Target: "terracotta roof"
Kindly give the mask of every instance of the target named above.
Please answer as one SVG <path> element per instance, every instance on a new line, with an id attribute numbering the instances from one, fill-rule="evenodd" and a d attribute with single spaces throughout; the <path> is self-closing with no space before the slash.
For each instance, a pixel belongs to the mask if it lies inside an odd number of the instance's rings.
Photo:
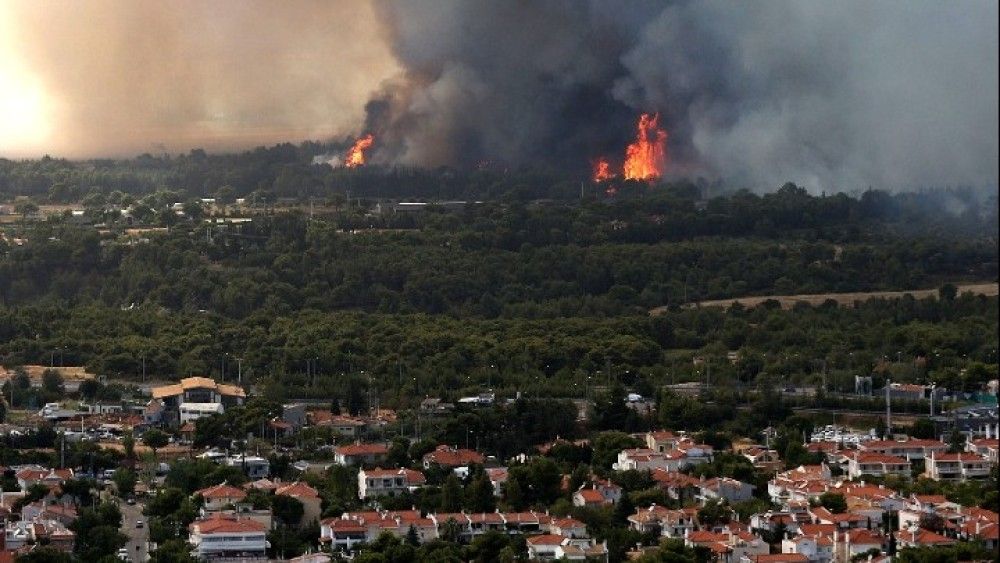
<path id="1" fill-rule="evenodd" d="M 388 451 L 386 444 L 365 444 L 359 443 L 336 447 L 334 451 L 339 455 L 352 456 L 375 455 L 385 455 Z"/>
<path id="2" fill-rule="evenodd" d="M 388 469 L 374 468 L 374 469 L 364 471 L 366 478 L 387 478 L 399 476 L 405 476 L 409 484 L 421 484 L 425 482 L 426 478 L 422 472 L 403 468 L 401 469 Z"/>
<path id="3" fill-rule="evenodd" d="M 575 493 L 581 497 L 585 504 L 604 504 L 606 499 L 600 492 L 594 489 L 584 488 Z"/>
<path id="4" fill-rule="evenodd" d="M 983 462 L 988 461 L 982 456 L 975 453 L 963 452 L 965 453 L 946 453 L 938 454 L 933 457 L 933 462 L 942 462 L 940 461 L 951 462 L 955 461 L 962 462 Z"/>
<path id="5" fill-rule="evenodd" d="M 566 538 L 560 535 L 550 534 L 540 534 L 542 535 L 533 536 L 526 539 L 527 543 L 531 545 L 560 545 Z"/>
<path id="6" fill-rule="evenodd" d="M 207 519 L 194 521 L 188 526 L 192 532 L 196 531 L 202 534 L 235 533 L 266 532 L 267 528 L 263 523 L 250 519 L 238 519 L 217 514 L 212 517 Z"/>
<path id="7" fill-rule="evenodd" d="M 179 383 L 152 388 L 152 396 L 155 398 L 160 398 L 179 395 L 186 390 L 200 388 L 207 388 L 215 390 L 222 395 L 244 397 L 246 396 L 245 391 L 239 386 L 223 384 L 218 384 L 212 379 L 205 377 L 191 377 L 182 379 Z"/>
<path id="8" fill-rule="evenodd" d="M 243 487 L 246 489 L 256 489 L 260 490 L 273 491 L 281 485 L 277 483 L 266 478 L 263 478 L 258 480 L 244 484 Z"/>
<path id="9" fill-rule="evenodd" d="M 728 535 L 705 530 L 691 531 L 687 536 L 687 540 L 693 543 L 726 542 L 728 539 Z"/>
<path id="10" fill-rule="evenodd" d="M 488 468 L 485 470 L 491 482 L 506 482 L 508 478 L 508 468 L 497 468 Z"/>
<path id="11" fill-rule="evenodd" d="M 439 445 L 435 450 L 424 455 L 423 460 L 426 462 L 449 467 L 462 466 L 472 464 L 481 464 L 485 461 L 483 455 L 475 451 L 466 449 L 457 448 L 453 448 L 446 445 Z"/>
<path id="12" fill-rule="evenodd" d="M 275 495 L 282 495 L 297 498 L 319 498 L 319 494 L 318 491 L 307 484 L 302 482 L 297 481 L 291 484 L 279 487 L 275 491 Z"/>
<path id="13" fill-rule="evenodd" d="M 899 540 L 910 544 L 923 545 L 950 545 L 956 543 L 956 540 L 941 535 L 925 529 L 920 529 L 916 531 L 901 531 L 896 534 Z"/>
<path id="14" fill-rule="evenodd" d="M 873 463 L 896 464 L 909 464 L 910 462 L 903 458 L 897 456 L 875 453 L 869 453 L 857 452 L 851 457 L 860 463 Z"/>
<path id="15" fill-rule="evenodd" d="M 241 499 L 245 498 L 246 492 L 239 488 L 229 485 L 224 483 L 210 487 L 204 488 L 195 492 L 195 495 L 201 495 L 205 500 L 226 498 Z"/>

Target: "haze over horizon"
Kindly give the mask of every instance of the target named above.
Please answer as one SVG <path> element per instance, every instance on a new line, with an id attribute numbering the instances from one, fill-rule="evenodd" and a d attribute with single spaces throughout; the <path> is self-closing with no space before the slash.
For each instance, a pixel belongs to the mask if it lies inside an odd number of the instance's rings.
<path id="1" fill-rule="evenodd" d="M 556 0 L 534 2 L 343 0 L 172 2 L 101 0 L 82 2 L 11 0 L 0 4 L 0 157 L 25 158 L 48 155 L 78 158 L 185 152 L 193 147 L 222 152 L 287 141 L 346 139 L 374 131 L 373 163 L 468 166 L 484 160 L 513 164 L 539 163 L 576 170 L 587 166 L 592 157 L 614 153 L 630 138 L 639 112 L 659 112 L 668 132 L 671 170 L 766 185 L 792 180 L 816 189 L 895 188 L 928 185 L 995 185 L 998 181 L 998 6 L 987 0 L 950 4 L 893 1 L 808 4 L 782 0 L 754 4 L 636 1 L 625 11 L 608 2 Z"/>

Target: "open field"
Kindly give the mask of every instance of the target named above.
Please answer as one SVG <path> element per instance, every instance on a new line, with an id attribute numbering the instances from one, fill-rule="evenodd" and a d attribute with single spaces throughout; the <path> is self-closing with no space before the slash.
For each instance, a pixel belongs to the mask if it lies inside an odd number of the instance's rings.
<path id="1" fill-rule="evenodd" d="M 913 290 L 813 294 L 749 296 L 745 297 L 702 301 L 685 305 L 685 307 L 727 307 L 737 302 L 746 307 L 754 307 L 768 300 L 776 300 L 783 309 L 791 309 L 796 303 L 803 302 L 812 305 L 820 305 L 830 298 L 843 306 L 852 306 L 855 302 L 881 298 L 886 299 L 900 298 L 908 294 L 918 299 L 937 295 L 938 288 Z M 997 282 L 982 282 L 969 284 L 955 284 L 959 294 L 970 292 L 977 295 L 996 296 L 1000 293 Z M 657 307 L 650 311 L 650 315 L 657 315 L 665 311 L 667 307 Z"/>
<path id="2" fill-rule="evenodd" d="M 94 378 L 94 374 L 87 372 L 84 366 L 58 366 L 51 368 L 59 372 L 66 382 L 76 381 L 80 381 Z M 43 365 L 25 365 L 24 368 L 34 384 L 40 384 L 43 372 L 51 367 Z M 8 378 L 11 374 L 0 370 L 0 378 Z"/>

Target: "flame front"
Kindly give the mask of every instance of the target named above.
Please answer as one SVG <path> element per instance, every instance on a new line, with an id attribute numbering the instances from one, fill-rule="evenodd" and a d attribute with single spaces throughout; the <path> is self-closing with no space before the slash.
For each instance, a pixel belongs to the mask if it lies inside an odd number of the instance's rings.
<path id="1" fill-rule="evenodd" d="M 605 158 L 601 157 L 596 160 L 593 165 L 593 182 L 600 182 L 612 179 L 614 176 L 611 171 L 610 164 Z"/>
<path id="2" fill-rule="evenodd" d="M 626 147 L 626 157 L 623 168 L 623 174 L 626 179 L 641 180 L 648 180 L 661 178 L 666 158 L 666 146 L 667 132 L 661 129 L 658 124 L 659 114 L 644 114 L 640 115 L 636 140 Z"/>
<path id="3" fill-rule="evenodd" d="M 344 157 L 344 165 L 349 168 L 353 168 L 366 164 L 365 151 L 373 145 L 374 141 L 374 136 L 369 133 L 355 142 Z"/>

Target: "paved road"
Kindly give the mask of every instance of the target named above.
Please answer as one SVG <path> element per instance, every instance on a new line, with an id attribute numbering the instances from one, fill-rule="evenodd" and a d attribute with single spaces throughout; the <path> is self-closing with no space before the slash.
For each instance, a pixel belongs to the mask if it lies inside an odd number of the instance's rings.
<path id="1" fill-rule="evenodd" d="M 136 563 L 143 562 L 148 560 L 147 546 L 148 534 L 148 527 L 145 516 L 141 514 L 144 506 L 140 503 L 131 506 L 122 501 L 121 508 L 123 519 L 122 532 L 128 536 L 129 540 L 126 546 L 130 555 L 130 560 Z M 142 528 L 136 528 L 136 520 L 142 520 L 144 524 Z"/>

